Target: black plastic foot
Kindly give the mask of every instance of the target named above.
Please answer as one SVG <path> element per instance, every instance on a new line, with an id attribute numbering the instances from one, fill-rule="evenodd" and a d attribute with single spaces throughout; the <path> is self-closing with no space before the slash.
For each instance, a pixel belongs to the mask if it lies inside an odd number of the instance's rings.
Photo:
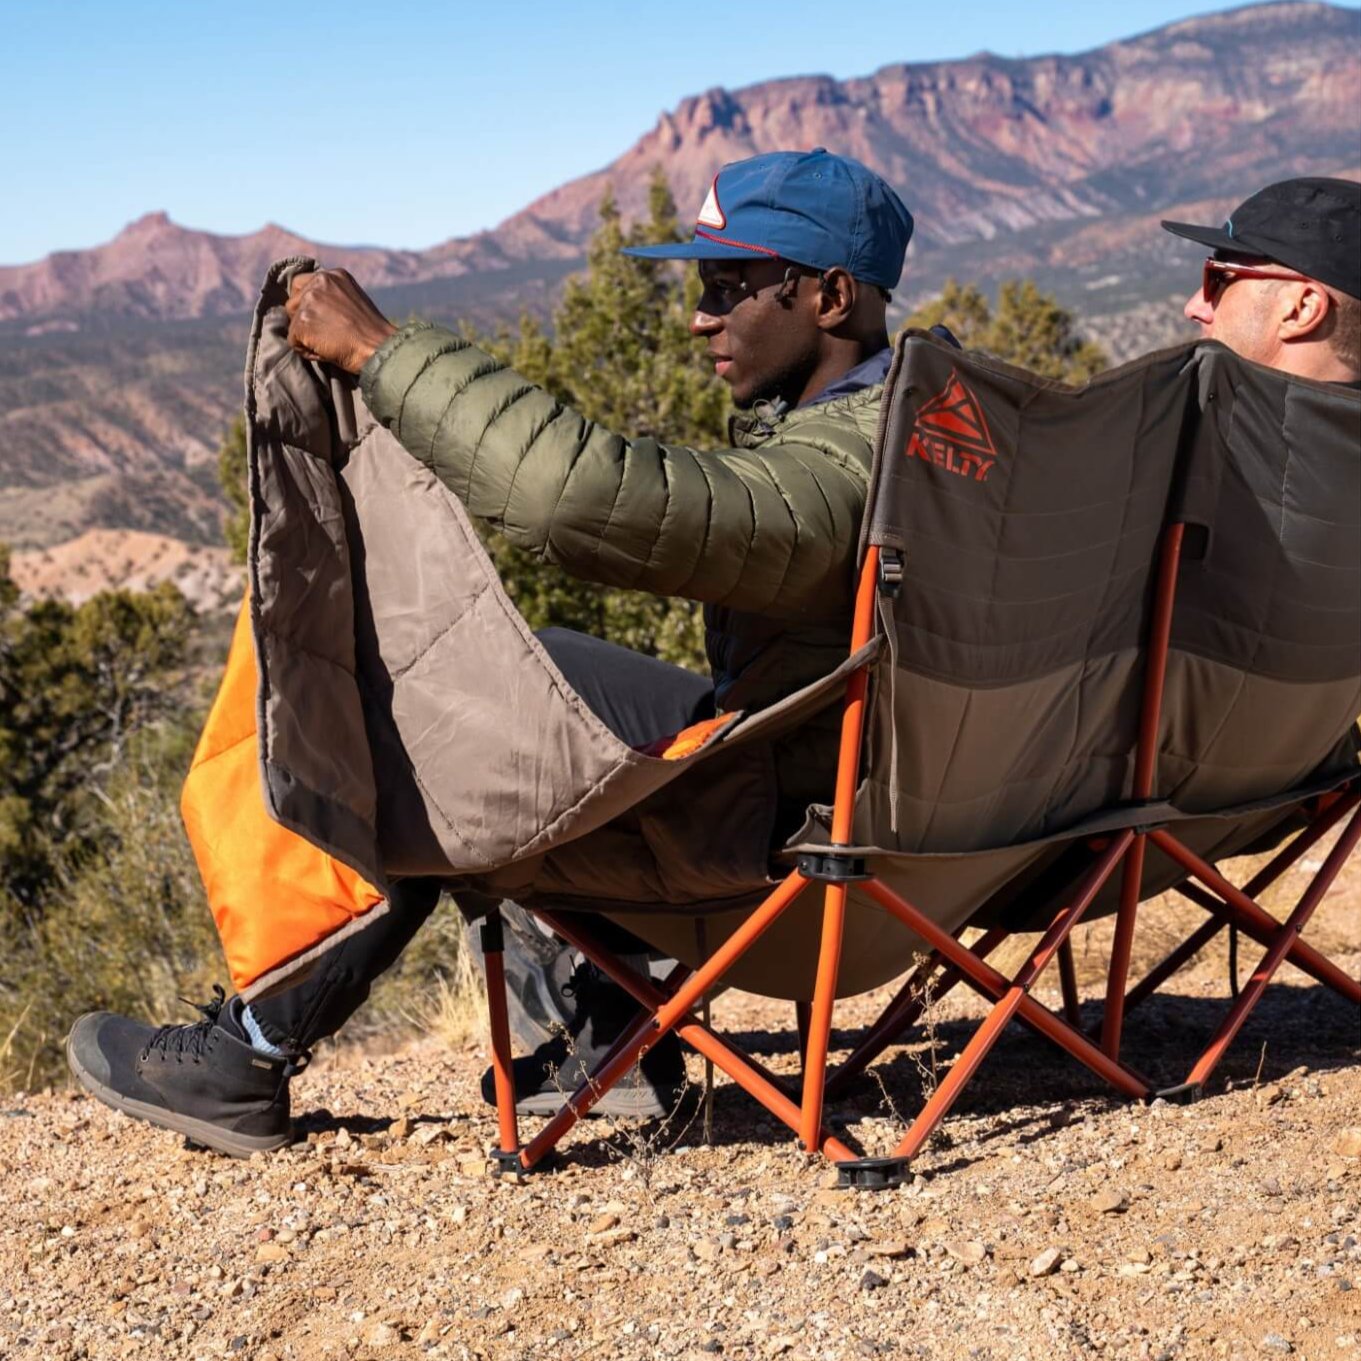
<path id="1" fill-rule="evenodd" d="M 870 1158 L 836 1163 L 838 1187 L 871 1190 L 891 1189 L 906 1182 L 910 1176 L 910 1160 L 905 1158 Z"/>
<path id="2" fill-rule="evenodd" d="M 1163 1100 L 1173 1104 L 1184 1105 L 1190 1105 L 1200 1100 L 1204 1094 L 1203 1086 L 1198 1083 L 1183 1083 L 1154 1092 L 1154 1098 Z"/>
<path id="3" fill-rule="evenodd" d="M 493 1164 L 492 1171 L 492 1176 L 499 1177 L 506 1174 L 524 1175 L 535 1169 L 525 1167 L 521 1160 L 521 1155 L 518 1151 L 510 1152 L 494 1148 L 489 1154 Z"/>

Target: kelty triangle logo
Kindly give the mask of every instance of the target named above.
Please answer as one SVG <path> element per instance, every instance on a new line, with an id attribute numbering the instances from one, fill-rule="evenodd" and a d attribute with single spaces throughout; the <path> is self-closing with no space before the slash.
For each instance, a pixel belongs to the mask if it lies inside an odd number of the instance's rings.
<path id="1" fill-rule="evenodd" d="M 981 483 L 985 481 L 997 458 L 997 450 L 992 440 L 980 405 L 973 393 L 966 387 L 956 371 L 952 371 L 945 388 L 920 408 L 905 451 L 907 457 L 918 457 L 953 474 Z"/>

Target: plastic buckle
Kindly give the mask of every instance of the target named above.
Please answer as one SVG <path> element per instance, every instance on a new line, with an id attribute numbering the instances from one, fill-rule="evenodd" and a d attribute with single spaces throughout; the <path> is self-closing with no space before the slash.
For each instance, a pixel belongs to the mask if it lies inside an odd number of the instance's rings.
<path id="1" fill-rule="evenodd" d="M 806 879 L 834 883 L 844 883 L 868 880 L 873 877 L 867 868 L 865 859 L 836 853 L 824 854 L 805 853 L 798 856 L 796 862 L 798 872 Z"/>
<path id="2" fill-rule="evenodd" d="M 891 600 L 896 600 L 900 594 L 904 575 L 903 557 L 899 550 L 881 547 L 879 561 L 879 580 L 878 587 L 880 594 Z"/>
<path id="3" fill-rule="evenodd" d="M 866 1190 L 880 1190 L 891 1189 L 905 1183 L 910 1175 L 910 1159 L 893 1157 L 850 1160 L 836 1163 L 838 1188 L 848 1188 Z"/>

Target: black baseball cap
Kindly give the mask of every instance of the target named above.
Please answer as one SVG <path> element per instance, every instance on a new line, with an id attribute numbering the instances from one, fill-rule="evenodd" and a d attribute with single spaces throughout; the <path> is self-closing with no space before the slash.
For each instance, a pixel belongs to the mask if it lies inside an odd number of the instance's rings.
<path id="1" fill-rule="evenodd" d="M 1297 178 L 1274 183 L 1251 196 L 1235 209 L 1221 228 L 1166 221 L 1160 225 L 1172 234 L 1195 241 L 1218 252 L 1270 259 L 1351 297 L 1361 299 L 1361 183 L 1331 178 Z"/>

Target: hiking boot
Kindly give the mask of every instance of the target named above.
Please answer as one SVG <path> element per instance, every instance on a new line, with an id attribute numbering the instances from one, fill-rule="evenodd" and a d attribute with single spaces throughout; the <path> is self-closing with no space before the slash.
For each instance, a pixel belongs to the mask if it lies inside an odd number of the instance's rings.
<path id="1" fill-rule="evenodd" d="M 580 964 L 562 991 L 575 1001 L 575 1011 L 566 1028 L 529 1055 L 512 1060 L 517 1113 L 531 1115 L 553 1115 L 599 1063 L 626 1028 L 643 1013 L 637 1002 L 588 962 Z M 666 1033 L 591 1109 L 590 1114 L 608 1117 L 659 1118 L 668 1114 L 677 1106 L 687 1081 L 681 1044 L 675 1033 Z M 482 1077 L 481 1092 L 487 1104 L 496 1104 L 494 1073 L 489 1067 Z"/>
<path id="2" fill-rule="evenodd" d="M 205 1005 L 193 1004 L 203 1019 L 188 1025 L 157 1027 L 108 1012 L 86 1013 L 75 1022 L 66 1043 L 71 1072 L 90 1094 L 114 1109 L 184 1135 L 193 1141 L 238 1158 L 280 1147 L 292 1141 L 288 1080 L 306 1064 L 307 1057 L 275 1059 L 253 1050 L 240 1023 L 241 999 L 226 1000 L 222 988 L 215 987 L 215 999 Z"/>

